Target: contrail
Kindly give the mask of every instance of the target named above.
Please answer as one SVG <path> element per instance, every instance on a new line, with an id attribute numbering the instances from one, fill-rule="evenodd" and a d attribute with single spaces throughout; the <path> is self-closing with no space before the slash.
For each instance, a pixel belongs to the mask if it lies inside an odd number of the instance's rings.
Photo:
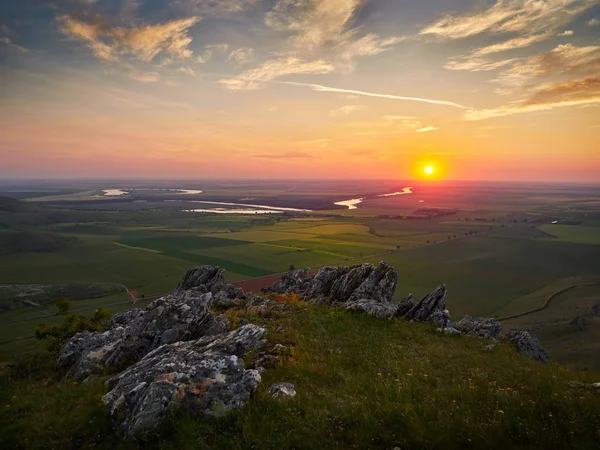
<path id="1" fill-rule="evenodd" d="M 455 103 L 441 100 L 437 100 L 413 97 L 398 96 L 394 95 L 373 93 L 355 90 L 343 89 L 308 83 L 288 82 L 280 82 L 284 84 L 309 87 L 316 91 L 323 92 L 345 93 L 365 96 L 391 99 L 396 100 L 415 101 L 442 105 L 451 106 L 463 109 L 471 109 L 471 108 Z"/>

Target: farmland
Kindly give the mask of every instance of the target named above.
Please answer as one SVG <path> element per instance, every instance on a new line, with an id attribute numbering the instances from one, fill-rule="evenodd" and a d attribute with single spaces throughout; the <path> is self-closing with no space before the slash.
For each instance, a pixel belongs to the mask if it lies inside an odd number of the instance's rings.
<path id="1" fill-rule="evenodd" d="M 397 300 L 411 292 L 418 298 L 444 282 L 448 288 L 448 304 L 453 320 L 467 314 L 502 318 L 531 311 L 543 305 L 548 296 L 580 280 L 600 276 L 600 208 L 598 187 L 453 184 L 414 185 L 412 195 L 380 197 L 383 193 L 400 191 L 407 183 L 379 182 L 331 182 L 315 183 L 180 184 L 175 187 L 204 190 L 187 198 L 145 190 L 132 190 L 128 198 L 98 198 L 106 185 L 75 184 L 67 188 L 38 185 L 28 194 L 12 186 L 0 187 L 0 233 L 7 244 L 0 253 L 0 285 L 85 283 L 103 285 L 121 285 L 147 297 L 171 291 L 187 268 L 201 264 L 213 264 L 226 268 L 229 281 L 243 280 L 283 272 L 292 266 L 316 269 L 322 265 L 388 261 L 399 271 Z M 311 211 L 248 215 L 188 213 L 183 210 L 197 208 L 201 199 L 208 201 L 256 204 L 271 207 L 307 208 Z M 109 304 L 112 312 L 128 307 L 129 294 L 123 292 L 99 298 L 73 298 L 74 308 L 89 309 Z M 34 325 L 58 320 L 53 316 L 2 325 L 0 344 L 29 336 Z M 20 308 L 0 313 L 0 322 L 54 313 L 53 307 L 22 304 Z M 0 345 L 0 360 L 7 359 L 30 346 L 26 340 Z M 350 198 L 365 198 L 357 210 L 334 209 L 333 202 Z M 552 321 L 553 306 L 534 323 L 526 322 L 529 328 Z M 568 314 L 570 304 L 576 300 L 565 301 L 560 314 Z M 590 329 L 600 325 L 590 320 Z M 18 246 L 12 237 L 19 235 Z"/>

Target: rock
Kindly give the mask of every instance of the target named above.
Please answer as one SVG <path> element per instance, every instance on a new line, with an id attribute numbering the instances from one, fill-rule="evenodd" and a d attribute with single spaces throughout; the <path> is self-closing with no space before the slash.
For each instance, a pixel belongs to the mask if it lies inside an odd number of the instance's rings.
<path id="1" fill-rule="evenodd" d="M 362 299 L 360 300 L 350 301 L 344 304 L 344 308 L 349 311 L 361 312 L 362 313 L 380 318 L 392 318 L 395 316 L 397 308 L 394 304 L 387 302 L 383 303 L 375 300 L 367 299 Z"/>
<path id="2" fill-rule="evenodd" d="M 380 262 L 370 273 L 366 279 L 353 291 L 349 298 L 349 301 L 368 298 L 382 303 L 391 303 L 396 288 L 398 279 L 398 275 L 396 270 L 386 262 Z"/>
<path id="3" fill-rule="evenodd" d="M 288 293 L 295 293 L 300 295 L 304 298 L 313 301 L 319 301 L 326 300 L 331 303 L 343 303 L 363 299 L 369 299 L 379 302 L 391 302 L 397 283 L 397 273 L 395 269 L 385 262 L 381 262 L 376 267 L 371 264 L 361 264 L 348 267 L 324 267 L 313 277 L 307 269 L 302 269 L 286 273 L 279 281 L 269 288 L 263 288 L 263 292 L 272 292 L 281 294 Z"/>
<path id="4" fill-rule="evenodd" d="M 250 351 L 264 347 L 266 330 L 254 325 L 247 325 L 232 332 L 203 337 L 194 341 L 179 342 L 159 347 L 121 373 L 108 380 L 109 391 L 102 399 L 114 423 L 121 427 L 127 437 L 136 438 L 168 417 L 175 406 L 179 406 L 203 413 L 209 416 L 218 416 L 232 409 L 243 407 L 262 379 L 257 370 L 244 370 L 243 356 Z"/>
<path id="5" fill-rule="evenodd" d="M 249 365 L 249 368 L 258 370 L 263 369 L 268 369 L 274 367 L 279 364 L 279 358 L 273 355 L 263 355 Z"/>
<path id="6" fill-rule="evenodd" d="M 458 329 L 462 333 L 466 335 L 475 336 L 486 339 L 494 339 L 498 337 L 502 331 L 502 327 L 500 323 L 490 318 L 480 318 L 465 316 L 458 322 L 454 324 L 454 327 Z"/>
<path id="7" fill-rule="evenodd" d="M 446 328 L 449 321 L 449 313 L 445 306 L 446 293 L 446 289 L 445 285 L 441 285 L 431 293 L 426 296 L 403 315 L 408 320 L 412 320 L 422 322 L 428 322 L 439 326 L 443 329 Z"/>
<path id="8" fill-rule="evenodd" d="M 506 333 L 506 336 L 511 343 L 516 347 L 519 352 L 535 360 L 542 362 L 547 363 L 549 359 L 547 352 L 542 347 L 538 339 L 529 334 L 529 332 L 525 331 L 512 330 Z"/>
<path id="9" fill-rule="evenodd" d="M 297 270 L 286 272 L 273 286 L 262 288 L 260 292 L 281 294 L 292 293 L 297 293 L 301 294 L 310 288 L 312 280 L 309 269 L 297 269 Z"/>
<path id="10" fill-rule="evenodd" d="M 395 315 L 399 317 L 403 317 L 406 314 L 414 307 L 414 303 L 412 302 L 412 298 L 413 298 L 412 294 L 409 294 L 405 299 L 401 300 L 397 307 Z"/>
<path id="11" fill-rule="evenodd" d="M 460 331 L 455 328 L 451 327 L 447 327 L 443 329 L 443 332 L 448 335 L 456 335 L 456 334 L 460 335 L 461 333 Z"/>
<path id="12" fill-rule="evenodd" d="M 107 329 L 111 329 L 116 328 L 120 326 L 122 327 L 127 325 L 134 319 L 138 317 L 141 314 L 142 310 L 138 308 L 133 308 L 128 310 L 118 313 L 112 316 L 112 318 L 108 321 L 107 325 Z"/>
<path id="13" fill-rule="evenodd" d="M 582 316 L 578 316 L 570 322 L 570 325 L 574 327 L 580 331 L 583 331 L 585 324 L 584 318 Z"/>
<path id="14" fill-rule="evenodd" d="M 225 270 L 218 267 L 219 266 L 204 265 L 188 270 L 187 272 L 179 282 L 175 290 L 178 291 L 185 291 L 197 287 L 204 286 L 208 291 L 215 285 L 220 285 L 225 284 Z"/>
<path id="15" fill-rule="evenodd" d="M 196 288 L 185 291 L 179 291 L 153 301 L 148 307 L 130 315 L 122 315 L 112 319 L 113 326 L 120 322 L 126 324 L 101 333 L 79 333 L 69 340 L 58 360 L 58 366 L 69 369 L 70 375 L 76 379 L 81 380 L 92 374 L 120 369 L 140 360 L 151 351 L 162 345 L 193 339 L 206 335 L 221 333 L 229 329 L 229 320 L 224 316 L 215 316 L 209 309 L 212 293 L 201 294 Z"/>
<path id="16" fill-rule="evenodd" d="M 282 399 L 291 398 L 295 397 L 296 393 L 295 388 L 293 384 L 284 382 L 284 383 L 273 384 L 268 391 L 270 395 L 274 398 Z"/>
<path id="17" fill-rule="evenodd" d="M 495 348 L 495 344 L 489 344 L 491 345 L 487 345 L 485 348 L 486 351 L 491 351 Z"/>

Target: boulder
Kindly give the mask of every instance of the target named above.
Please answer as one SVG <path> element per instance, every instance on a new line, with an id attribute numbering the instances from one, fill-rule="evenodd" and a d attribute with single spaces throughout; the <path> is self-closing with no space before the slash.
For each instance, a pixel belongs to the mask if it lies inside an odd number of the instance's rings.
<path id="1" fill-rule="evenodd" d="M 349 311 L 354 311 L 381 318 L 392 318 L 396 315 L 397 306 L 389 302 L 381 302 L 370 299 L 361 299 L 359 300 L 351 301 L 344 303 L 344 308 Z"/>
<path id="2" fill-rule="evenodd" d="M 395 315 L 399 317 L 403 317 L 406 314 L 414 307 L 414 303 L 412 302 L 412 298 L 414 297 L 410 293 L 407 297 L 400 301 L 400 302 L 397 306 L 396 312 Z"/>
<path id="3" fill-rule="evenodd" d="M 396 270 L 384 261 L 375 266 L 368 264 L 360 264 L 348 267 L 322 267 L 316 275 L 311 276 L 308 269 L 301 269 L 284 274 L 282 278 L 271 287 L 263 288 L 262 292 L 270 292 L 282 294 L 287 293 L 296 293 L 311 301 L 326 301 L 332 303 L 342 303 L 352 300 L 369 299 L 379 302 L 391 302 L 397 283 L 398 276 Z"/>
<path id="4" fill-rule="evenodd" d="M 114 423 L 121 427 L 127 437 L 136 438 L 168 417 L 175 406 L 181 406 L 211 416 L 218 416 L 230 410 L 243 407 L 262 379 L 257 370 L 244 370 L 243 356 L 249 352 L 264 347 L 266 329 L 250 324 L 229 333 L 202 337 L 200 339 L 161 346 L 121 373 L 108 380 L 109 391 L 102 399 Z"/>
<path id="5" fill-rule="evenodd" d="M 310 288 L 312 280 L 309 269 L 297 269 L 286 273 L 273 285 L 269 287 L 265 287 L 261 289 L 262 292 L 279 294 L 294 293 L 302 294 Z"/>
<path id="6" fill-rule="evenodd" d="M 155 348 L 165 344 L 194 339 L 206 335 L 221 333 L 229 329 L 229 320 L 224 316 L 215 316 L 209 309 L 212 293 L 201 294 L 196 288 L 185 291 L 178 291 L 154 301 L 145 309 L 127 315 L 123 314 L 110 320 L 113 327 L 103 333 L 79 333 L 69 340 L 58 360 L 59 367 L 69 369 L 70 375 L 76 379 L 80 380 L 92 374 L 97 374 L 105 370 L 115 371 L 138 361 Z M 125 326 L 116 326 L 121 322 Z"/>
<path id="7" fill-rule="evenodd" d="M 176 287 L 175 292 L 179 292 L 197 288 L 199 292 L 206 293 L 219 294 L 223 297 L 234 299 L 244 298 L 244 291 L 240 288 L 225 282 L 225 270 L 216 266 L 204 265 L 188 270 Z"/>
<path id="8" fill-rule="evenodd" d="M 446 285 L 441 285 L 435 290 L 426 296 L 401 316 L 405 317 L 408 320 L 431 323 L 437 325 L 443 329 L 447 327 L 449 320 L 449 312 L 446 308 Z M 406 308 L 407 304 L 403 304 L 403 308 Z"/>
<path id="9" fill-rule="evenodd" d="M 501 324 L 493 319 L 489 318 L 481 318 L 466 316 L 452 325 L 463 334 L 473 336 L 475 336 L 486 339 L 496 339 L 500 334 L 502 330 Z"/>
<path id="10" fill-rule="evenodd" d="M 268 391 L 270 395 L 274 398 L 282 399 L 291 398 L 295 397 L 296 394 L 295 387 L 292 383 L 283 383 L 273 384 Z"/>
<path id="11" fill-rule="evenodd" d="M 531 335 L 526 331 L 511 330 L 506 333 L 507 338 L 517 349 L 521 353 L 535 360 L 545 363 L 547 363 L 549 359 L 547 352 L 542 347 L 538 339 Z"/>
<path id="12" fill-rule="evenodd" d="M 367 298 L 378 302 L 385 303 L 391 302 L 397 285 L 398 277 L 397 271 L 386 262 L 380 262 L 351 294 L 348 300 L 354 300 Z"/>

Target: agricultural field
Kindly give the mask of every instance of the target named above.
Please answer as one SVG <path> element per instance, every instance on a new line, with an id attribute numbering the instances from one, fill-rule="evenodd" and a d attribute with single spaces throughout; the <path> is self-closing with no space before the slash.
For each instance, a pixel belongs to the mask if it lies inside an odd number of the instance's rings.
<path id="1" fill-rule="evenodd" d="M 155 184 L 157 192 L 141 182 L 124 186 L 89 184 L 56 187 L 40 185 L 28 190 L 0 186 L 0 268 L 0 285 L 64 285 L 72 283 L 121 286 L 147 298 L 170 292 L 187 269 L 204 263 L 225 267 L 229 281 L 248 280 L 302 267 L 315 270 L 324 265 L 344 265 L 385 260 L 399 270 L 397 301 L 411 292 L 418 299 L 442 283 L 448 286 L 448 307 L 454 320 L 466 314 L 504 319 L 542 308 L 550 295 L 600 275 L 600 205 L 595 204 L 600 195 L 599 187 L 453 184 L 441 185 L 414 185 L 410 195 L 380 197 L 385 193 L 401 191 L 408 183 L 377 182 L 269 183 L 238 183 L 176 184 L 176 188 L 200 190 L 204 193 L 183 197 L 168 190 L 169 184 Z M 32 328 L 37 324 L 56 321 L 54 306 L 19 303 L 21 307 L 0 313 L 0 361 L 31 347 Z M 113 312 L 132 306 L 131 297 L 126 291 L 101 297 L 73 298 L 74 308 L 89 311 L 105 305 Z M 261 208 L 280 208 L 275 214 L 217 214 L 218 209 L 235 209 L 237 204 Z M 352 198 L 364 198 L 356 210 L 334 206 L 334 202 Z M 202 198 L 215 208 L 215 213 L 189 213 L 184 210 L 197 208 Z M 102 197 L 103 189 L 129 188 L 127 197 Z M 555 310 L 553 305 L 542 316 L 537 313 L 526 316 L 546 323 Z M 590 319 L 590 330 L 600 325 Z M 537 324 L 533 322 L 522 322 L 533 329 Z M 522 324 L 515 318 L 505 322 Z"/>

